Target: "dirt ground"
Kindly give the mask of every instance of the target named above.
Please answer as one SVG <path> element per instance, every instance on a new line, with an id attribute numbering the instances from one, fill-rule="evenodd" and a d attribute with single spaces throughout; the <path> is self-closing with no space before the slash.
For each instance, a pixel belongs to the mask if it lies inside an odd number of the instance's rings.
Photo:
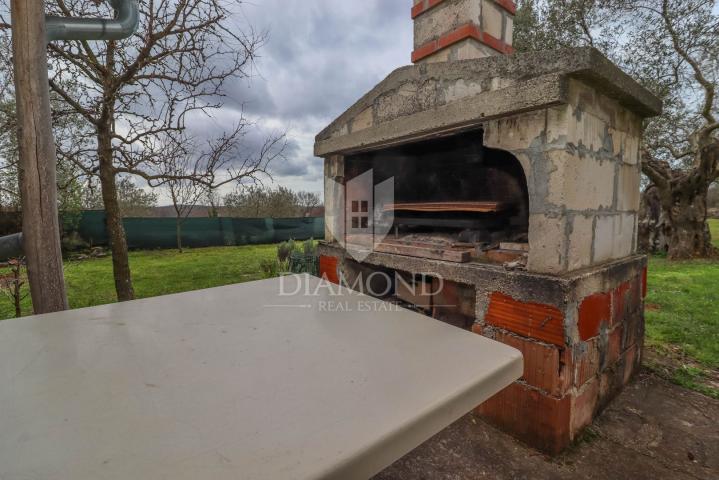
<path id="1" fill-rule="evenodd" d="M 672 384 L 644 370 L 585 432 L 580 440 L 561 455 L 553 459 L 544 456 L 488 425 L 473 414 L 467 415 L 376 476 L 375 480 L 404 479 L 460 480 L 469 479 L 663 479 L 719 479 L 719 401 Z"/>

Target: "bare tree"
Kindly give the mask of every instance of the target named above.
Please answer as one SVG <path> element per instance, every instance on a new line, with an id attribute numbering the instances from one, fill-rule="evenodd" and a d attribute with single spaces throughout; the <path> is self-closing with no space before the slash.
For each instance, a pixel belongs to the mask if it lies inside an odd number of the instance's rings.
<path id="1" fill-rule="evenodd" d="M 183 249 L 182 242 L 182 224 L 194 209 L 198 200 L 204 195 L 206 190 L 204 186 L 190 179 L 178 177 L 172 179 L 167 182 L 167 189 L 170 195 L 176 219 L 176 243 L 178 252 L 182 253 Z"/>
<path id="2" fill-rule="evenodd" d="M 315 192 L 304 191 L 300 191 L 296 193 L 296 201 L 302 217 L 307 217 L 311 215 L 314 209 L 320 206 L 321 202 L 320 195 Z"/>
<path id="3" fill-rule="evenodd" d="M 273 189 L 254 184 L 249 185 L 243 184 L 236 191 L 225 196 L 224 203 L 232 216 L 250 218 L 290 218 L 299 216 L 303 213 L 299 207 L 297 194 L 289 188 L 282 186 Z"/>
<path id="4" fill-rule="evenodd" d="M 662 228 L 661 235 L 652 234 L 652 238 L 664 238 L 670 259 L 713 256 L 715 252 L 707 223 L 707 195 L 709 187 L 719 176 L 719 104 L 716 93 L 719 71 L 719 16 L 715 13 L 717 0 L 563 0 L 547 1 L 525 0 L 520 3 L 515 32 L 518 50 L 529 50 L 584 45 L 596 46 L 664 101 L 664 113 L 647 124 L 642 151 L 642 170 L 654 186 L 648 192 L 659 200 L 661 220 L 655 218 L 651 223 Z M 647 235 L 650 228 L 648 224 L 641 231 Z M 656 217 L 656 209 L 644 208 L 646 212 L 653 211 Z M 654 244 L 645 238 L 645 244 Z"/>
<path id="5" fill-rule="evenodd" d="M 135 217 L 143 217 L 152 216 L 152 212 L 158 201 L 158 194 L 154 191 L 149 191 L 137 185 L 133 179 L 126 176 L 118 177 L 117 186 L 118 202 L 122 218 Z M 97 184 L 94 178 L 90 178 L 82 192 L 83 196 L 81 200 L 83 209 L 100 210 L 103 208 L 102 197 Z"/>
<path id="6" fill-rule="evenodd" d="M 168 138 L 179 139 L 186 127 L 187 118 L 207 114 L 222 106 L 223 86 L 228 79 L 249 77 L 254 57 L 265 37 L 248 28 L 243 31 L 231 19 L 232 8 L 239 7 L 239 0 L 140 0 L 140 28 L 132 38 L 119 42 L 73 42 L 50 46 L 51 88 L 93 127 L 92 152 L 82 145 L 71 156 L 85 174 L 99 177 L 111 247 L 116 291 L 119 301 L 128 300 L 134 297 L 117 189 L 118 176 L 139 176 L 152 187 L 161 186 L 171 178 L 192 180 L 207 185 L 206 179 L 193 177 L 194 173 L 168 176 L 162 150 Z M 110 14 L 106 3 L 89 0 L 54 0 L 50 6 L 50 13 L 69 16 L 101 16 Z M 266 165 L 282 147 L 283 135 L 275 135 L 267 140 L 259 152 L 244 152 L 237 160 L 240 166 L 227 165 L 227 177 L 236 176 L 236 170 L 248 165 Z M 252 125 L 241 118 L 239 128 L 243 133 Z"/>
<path id="7" fill-rule="evenodd" d="M 239 185 L 236 191 L 225 195 L 223 202 L 232 217 L 256 218 L 264 217 L 267 212 L 266 206 L 267 204 L 268 191 L 260 186 L 254 185 L 245 186 Z"/>
<path id="8" fill-rule="evenodd" d="M 222 198 L 218 192 L 216 187 L 209 187 L 205 189 L 205 198 L 210 208 L 208 213 L 209 217 L 214 218 L 219 217 L 219 208 L 222 202 Z"/>
<path id="9" fill-rule="evenodd" d="M 230 183 L 252 185 L 272 176 L 268 171 L 269 163 L 278 156 L 282 155 L 282 148 L 274 148 L 273 140 L 269 140 L 260 150 L 267 148 L 273 150 L 255 157 L 244 158 L 241 164 L 236 161 L 242 154 L 243 140 L 246 130 L 245 122 L 240 122 L 233 131 L 217 138 L 208 140 L 203 150 L 193 148 L 194 140 L 181 138 L 180 142 L 167 142 L 164 150 L 162 181 L 166 186 L 171 198 L 176 216 L 177 249 L 182 253 L 182 223 L 192 212 L 200 199 L 207 196 L 221 187 Z"/>
<path id="10" fill-rule="evenodd" d="M 9 273 L 0 275 L 0 291 L 10 298 L 13 304 L 15 312 L 15 317 L 22 317 L 22 303 L 29 294 L 24 289 L 27 280 L 26 267 L 26 263 L 24 258 L 17 259 L 11 259 L 7 262 L 9 269 Z"/>

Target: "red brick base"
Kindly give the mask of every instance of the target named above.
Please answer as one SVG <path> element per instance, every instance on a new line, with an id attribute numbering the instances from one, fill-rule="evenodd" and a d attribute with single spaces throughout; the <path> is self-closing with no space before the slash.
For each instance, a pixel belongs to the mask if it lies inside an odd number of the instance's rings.
<path id="1" fill-rule="evenodd" d="M 523 353 L 525 366 L 522 378 L 478 407 L 478 412 L 492 423 L 533 447 L 548 454 L 557 454 L 567 447 L 601 410 L 627 383 L 640 365 L 644 329 L 642 294 L 643 283 L 640 272 L 637 277 L 622 283 L 608 292 L 599 292 L 585 297 L 574 312 L 565 312 L 566 318 L 576 318 L 576 332 L 573 336 L 567 332 L 565 344 L 547 343 L 548 338 L 555 340 L 557 335 L 541 339 L 532 334 L 539 306 L 534 304 L 524 320 L 527 324 L 524 335 L 519 334 L 523 329 L 515 324 L 520 317 L 513 315 L 512 322 L 502 322 L 492 317 L 498 308 L 492 305 L 499 300 L 506 311 L 508 302 L 514 302 L 505 295 L 492 295 L 485 323 L 474 325 L 473 331 L 516 348 Z M 527 309 L 526 305 L 516 301 L 516 308 Z M 552 321 L 545 323 L 546 329 Z"/>

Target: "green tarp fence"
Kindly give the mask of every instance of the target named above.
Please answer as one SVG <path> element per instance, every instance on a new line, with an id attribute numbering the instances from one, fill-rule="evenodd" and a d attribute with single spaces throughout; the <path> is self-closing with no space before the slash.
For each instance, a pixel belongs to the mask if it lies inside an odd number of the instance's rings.
<path id="1" fill-rule="evenodd" d="M 211 218 L 188 218 L 182 221 L 182 244 L 186 247 L 199 247 L 278 243 L 290 239 L 301 240 L 324 237 L 324 217 L 294 218 L 235 218 L 225 217 Z M 123 222 L 126 233 L 129 248 L 146 249 L 176 247 L 176 218 L 125 218 Z M 92 245 L 107 245 L 107 234 L 105 224 L 105 215 L 103 211 L 84 211 L 78 224 L 77 230 L 81 238 Z"/>

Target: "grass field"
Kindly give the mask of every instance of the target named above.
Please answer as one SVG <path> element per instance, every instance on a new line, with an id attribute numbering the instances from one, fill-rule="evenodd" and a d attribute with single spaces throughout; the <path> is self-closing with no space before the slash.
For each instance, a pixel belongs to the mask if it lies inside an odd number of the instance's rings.
<path id="1" fill-rule="evenodd" d="M 719 261 L 709 261 L 670 262 L 663 258 L 654 257 L 650 259 L 646 318 L 648 340 L 653 344 L 670 344 L 705 365 L 715 369 L 719 368 Z M 719 246 L 719 220 L 710 220 L 714 242 Z"/>
<path id="2" fill-rule="evenodd" d="M 251 245 L 253 246 L 207 248 L 186 250 L 181 254 L 174 250 L 134 251 L 130 253 L 130 262 L 136 296 L 142 298 L 255 280 L 262 278 L 260 263 L 263 259 L 275 258 L 277 248 L 273 245 Z M 76 262 L 67 262 L 65 268 L 70 308 L 78 308 L 114 302 L 115 298 L 111 259 L 107 257 Z M 14 310 L 8 297 L 1 297 L 0 302 L 0 319 L 14 316 Z M 28 297 L 24 302 L 23 311 L 29 314 L 31 305 Z"/>
<path id="3" fill-rule="evenodd" d="M 648 293 L 646 300 L 646 343 L 661 357 L 665 357 L 672 362 L 660 362 L 671 380 L 719 399 L 718 373 L 719 367 L 719 261 L 704 261 L 670 262 L 660 257 L 652 257 L 649 262 Z M 719 220 L 710 220 L 713 241 L 719 248 Z"/>
<path id="4" fill-rule="evenodd" d="M 648 290 L 646 316 L 647 344 L 661 355 L 678 358 L 681 368 L 673 368 L 671 375 L 674 381 L 719 397 L 719 389 L 713 387 L 703 388 L 702 379 L 708 375 L 715 379 L 719 366 L 719 261 L 670 262 L 661 257 L 651 257 L 649 265 Z M 181 254 L 173 250 L 137 251 L 129 254 L 136 295 L 141 298 L 261 279 L 260 261 L 275 257 L 276 249 L 274 245 L 208 248 L 187 250 Z M 108 258 L 66 263 L 66 275 L 71 308 L 77 308 L 113 302 L 115 298 L 111 262 Z M 10 299 L 0 296 L 0 319 L 13 317 L 14 313 Z M 714 242 L 719 246 L 719 220 L 710 220 Z M 25 299 L 23 307 L 25 314 L 30 312 L 29 299 Z"/>

